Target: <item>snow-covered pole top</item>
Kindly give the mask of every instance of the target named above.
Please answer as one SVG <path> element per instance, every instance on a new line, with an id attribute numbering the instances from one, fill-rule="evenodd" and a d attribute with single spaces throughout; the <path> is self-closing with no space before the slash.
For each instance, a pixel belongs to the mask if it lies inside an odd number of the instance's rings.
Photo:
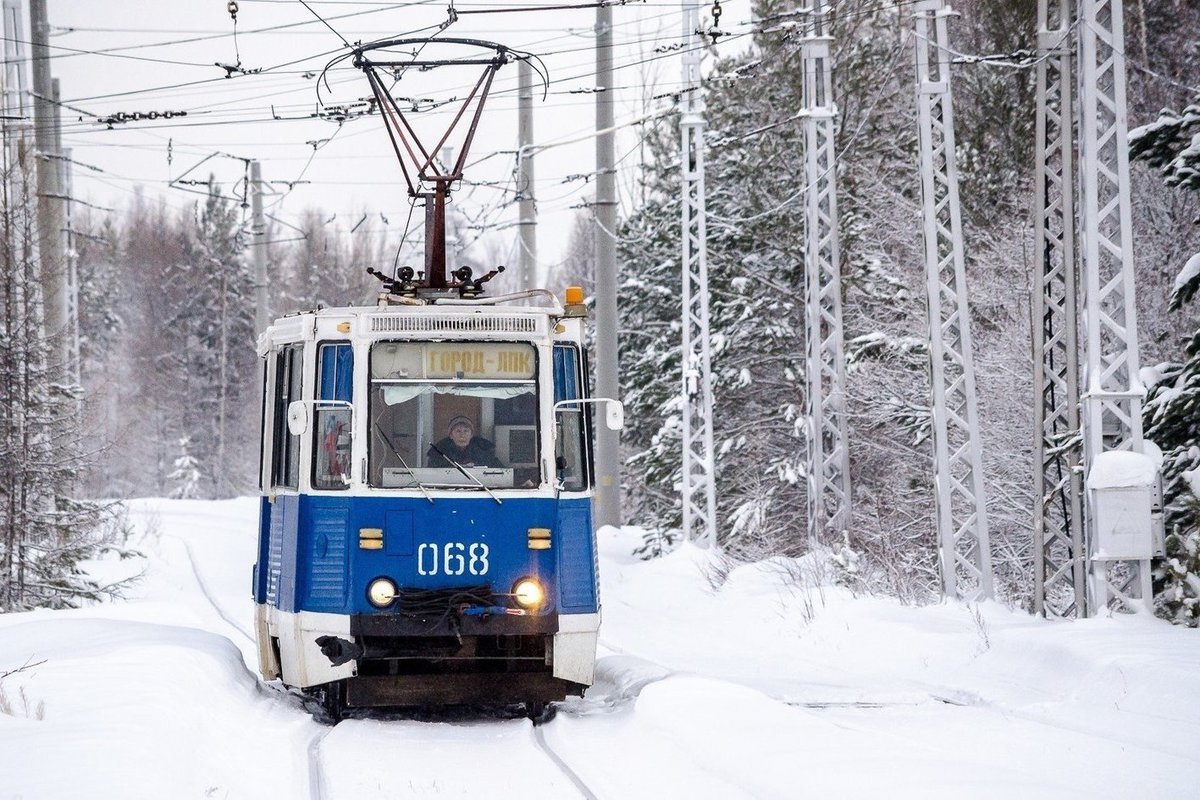
<path id="1" fill-rule="evenodd" d="M 682 53 L 682 90 L 680 96 L 680 109 L 684 124 L 703 124 L 704 103 L 701 87 L 701 61 L 703 53 L 701 48 L 699 22 L 699 0 L 682 0 L 683 21 L 682 38 L 684 47 Z"/>

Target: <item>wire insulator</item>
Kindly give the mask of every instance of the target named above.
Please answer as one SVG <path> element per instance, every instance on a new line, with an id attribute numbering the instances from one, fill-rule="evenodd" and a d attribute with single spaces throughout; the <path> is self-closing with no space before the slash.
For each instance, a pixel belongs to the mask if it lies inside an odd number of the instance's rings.
<path id="1" fill-rule="evenodd" d="M 718 38 L 724 35 L 719 26 L 719 22 L 723 11 L 719 0 L 714 0 L 712 11 L 712 26 L 706 35 L 711 38 L 713 45 L 717 42 Z"/>

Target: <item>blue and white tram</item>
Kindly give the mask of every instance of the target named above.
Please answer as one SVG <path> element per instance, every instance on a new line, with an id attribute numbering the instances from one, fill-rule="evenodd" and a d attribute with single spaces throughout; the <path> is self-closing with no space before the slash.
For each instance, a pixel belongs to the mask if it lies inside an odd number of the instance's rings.
<path id="1" fill-rule="evenodd" d="M 588 399 L 582 292 L 572 288 L 562 306 L 547 292 L 529 292 L 489 299 L 382 297 L 379 306 L 332 308 L 283 317 L 261 335 L 257 348 L 265 361 L 261 479 L 263 489 L 258 556 L 254 572 L 257 641 L 261 674 L 318 697 L 336 718 L 348 707 L 524 703 L 536 715 L 551 701 L 582 692 L 592 682 L 600 614 L 593 514 L 591 402 L 603 404 L 605 425 L 621 427 L 620 403 Z M 448 426 L 469 422 L 476 459 L 446 453 Z"/>

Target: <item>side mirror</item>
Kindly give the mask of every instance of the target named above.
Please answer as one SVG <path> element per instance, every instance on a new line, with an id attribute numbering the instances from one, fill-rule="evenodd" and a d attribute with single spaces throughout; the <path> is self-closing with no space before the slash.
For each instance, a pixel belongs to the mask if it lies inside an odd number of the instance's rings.
<path id="1" fill-rule="evenodd" d="M 610 399 L 605 401 L 605 424 L 608 429 L 614 431 L 618 431 L 622 429 L 624 425 L 624 409 L 623 404 L 619 401 Z"/>
<path id="2" fill-rule="evenodd" d="M 310 423 L 308 405 L 303 401 L 292 401 L 287 408 L 287 423 L 289 432 L 293 435 L 300 436 L 304 434 L 308 431 Z"/>
<path id="3" fill-rule="evenodd" d="M 563 408 L 572 407 L 581 407 L 586 404 L 605 404 L 605 425 L 609 430 L 618 431 L 622 429 L 624 424 L 624 405 L 619 401 L 607 398 L 590 398 L 558 401 L 554 406 L 554 414 L 560 412 Z"/>

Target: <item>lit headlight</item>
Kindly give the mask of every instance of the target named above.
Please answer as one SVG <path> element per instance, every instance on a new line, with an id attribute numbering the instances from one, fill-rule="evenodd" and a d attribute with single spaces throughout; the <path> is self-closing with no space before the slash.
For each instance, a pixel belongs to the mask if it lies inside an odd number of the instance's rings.
<path id="1" fill-rule="evenodd" d="M 370 603 L 376 607 L 383 608 L 391 604 L 395 599 L 397 593 L 397 589 L 394 583 L 388 578 L 377 578 L 370 583 L 367 590 L 367 596 Z"/>
<path id="2" fill-rule="evenodd" d="M 525 609 L 536 609 L 542 606 L 545 600 L 545 591 L 539 582 L 532 578 L 523 578 L 514 585 L 512 594 L 517 603 Z"/>

